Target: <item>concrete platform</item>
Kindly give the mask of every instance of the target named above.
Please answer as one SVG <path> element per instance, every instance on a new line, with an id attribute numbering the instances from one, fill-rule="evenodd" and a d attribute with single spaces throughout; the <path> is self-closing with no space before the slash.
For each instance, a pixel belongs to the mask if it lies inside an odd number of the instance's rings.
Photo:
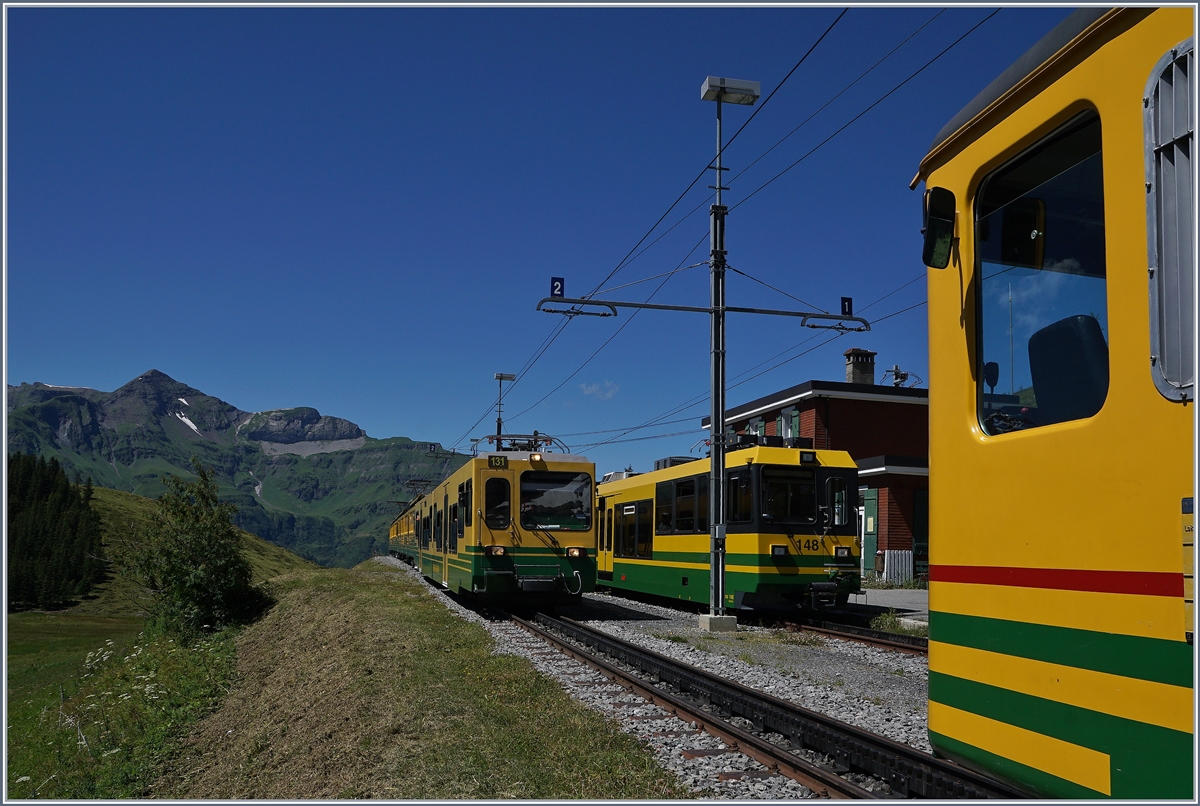
<path id="1" fill-rule="evenodd" d="M 859 594 L 851 595 L 848 602 L 848 609 L 860 612 L 867 611 L 871 616 L 886 612 L 890 609 L 895 611 L 901 622 L 910 621 L 927 627 L 929 618 L 928 590 L 892 589 L 868 589 Z"/>

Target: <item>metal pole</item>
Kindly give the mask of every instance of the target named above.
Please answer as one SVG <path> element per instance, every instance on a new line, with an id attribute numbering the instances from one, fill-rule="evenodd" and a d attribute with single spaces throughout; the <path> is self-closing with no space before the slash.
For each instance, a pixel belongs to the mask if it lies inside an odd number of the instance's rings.
<path id="1" fill-rule="evenodd" d="M 497 408 L 496 443 L 496 450 L 501 450 L 500 443 L 502 432 L 502 421 L 501 417 L 502 407 L 502 390 L 503 378 L 497 377 L 499 387 Z"/>
<path id="2" fill-rule="evenodd" d="M 725 249 L 724 236 L 726 208 L 722 204 L 722 101 L 719 95 L 716 100 L 717 116 L 716 203 L 710 208 L 710 297 L 711 399 L 710 432 L 711 439 L 710 502 L 710 614 L 716 616 L 725 614 L 724 558 L 726 529 L 725 522 L 725 434 L 724 419 L 725 397 Z"/>

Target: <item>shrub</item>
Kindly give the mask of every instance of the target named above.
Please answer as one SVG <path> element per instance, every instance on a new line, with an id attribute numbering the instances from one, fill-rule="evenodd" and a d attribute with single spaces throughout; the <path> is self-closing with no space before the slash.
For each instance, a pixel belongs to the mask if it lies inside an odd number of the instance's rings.
<path id="1" fill-rule="evenodd" d="M 267 593 L 251 584 L 251 567 L 243 552 L 238 533 L 231 520 L 237 507 L 219 501 L 212 471 L 193 457 L 191 463 L 197 478 L 191 484 L 171 475 L 162 479 L 168 490 L 158 501 L 150 523 L 130 539 L 115 543 L 113 560 L 141 587 L 150 626 L 189 643 L 202 634 L 254 619 L 270 603 Z"/>

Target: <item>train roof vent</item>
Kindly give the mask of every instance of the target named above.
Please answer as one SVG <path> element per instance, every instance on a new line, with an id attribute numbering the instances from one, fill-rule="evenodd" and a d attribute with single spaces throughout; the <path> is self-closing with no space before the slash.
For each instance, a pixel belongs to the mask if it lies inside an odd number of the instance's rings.
<path id="1" fill-rule="evenodd" d="M 661 459 L 655 461 L 654 470 L 661 470 L 698 460 L 697 457 L 685 456 L 674 456 Z"/>
<path id="2" fill-rule="evenodd" d="M 630 478 L 641 473 L 629 470 L 625 471 L 614 471 L 606 473 L 601 479 L 599 483 L 605 483 Z"/>

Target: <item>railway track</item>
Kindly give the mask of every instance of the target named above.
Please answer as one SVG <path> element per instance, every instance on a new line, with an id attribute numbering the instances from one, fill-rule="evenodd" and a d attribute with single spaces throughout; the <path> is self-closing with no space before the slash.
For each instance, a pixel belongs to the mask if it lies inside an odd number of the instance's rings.
<path id="1" fill-rule="evenodd" d="M 812 620 L 795 624 L 801 630 L 840 639 L 853 641 L 876 647 L 890 649 L 911 654 L 928 655 L 928 639 L 923 637 L 884 632 L 841 623 Z"/>
<path id="2" fill-rule="evenodd" d="M 513 622 L 657 705 L 696 725 L 772 770 L 804 784 L 818 794 L 835 798 L 877 798 L 882 796 L 847 779 L 848 775 L 865 775 L 886 781 L 892 792 L 885 797 L 953 799 L 1024 798 L 1022 793 L 902 744 L 716 676 L 571 621 L 538 614 L 529 620 L 513 617 Z M 779 734 L 785 740 L 782 746 L 765 739 L 764 734 Z M 822 762 L 815 764 L 790 749 L 815 755 Z"/>

